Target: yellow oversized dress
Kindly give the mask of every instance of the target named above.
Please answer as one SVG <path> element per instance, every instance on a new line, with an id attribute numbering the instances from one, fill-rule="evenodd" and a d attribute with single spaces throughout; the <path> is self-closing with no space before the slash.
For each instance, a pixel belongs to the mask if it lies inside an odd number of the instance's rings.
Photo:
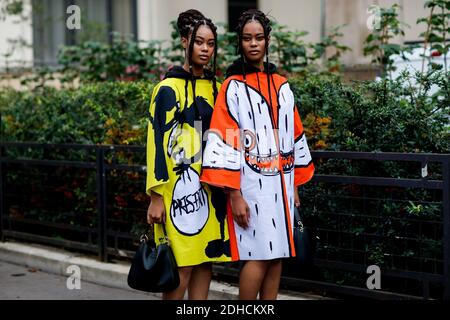
<path id="1" fill-rule="evenodd" d="M 167 73 L 166 78 L 155 87 L 152 95 L 148 125 L 147 148 L 147 169 L 146 194 L 153 192 L 162 195 L 166 213 L 166 230 L 178 267 L 196 265 L 206 262 L 222 262 L 231 261 L 229 238 L 226 214 L 226 197 L 221 188 L 212 187 L 200 182 L 202 164 L 203 134 L 208 128 L 214 106 L 213 89 L 211 75 L 192 81 L 191 74 L 180 67 L 174 67 Z M 161 224 L 154 224 L 155 242 L 160 243 L 164 236 Z"/>

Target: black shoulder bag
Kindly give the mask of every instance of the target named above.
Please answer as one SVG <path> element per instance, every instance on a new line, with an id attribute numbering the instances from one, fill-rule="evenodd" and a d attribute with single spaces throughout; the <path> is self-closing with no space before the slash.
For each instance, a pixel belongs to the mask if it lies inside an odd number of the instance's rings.
<path id="1" fill-rule="evenodd" d="M 154 239 L 150 239 L 145 235 L 141 236 L 140 245 L 136 252 L 131 265 L 127 280 L 129 286 L 134 289 L 149 292 L 167 292 L 176 289 L 180 284 L 178 269 L 175 258 L 171 249 L 164 225 L 163 224 L 164 236 L 164 241 L 156 246 Z"/>
<path id="2" fill-rule="evenodd" d="M 296 253 L 296 257 L 295 259 L 298 265 L 307 267 L 313 265 L 314 248 L 310 232 L 309 232 L 308 228 L 303 225 L 304 220 L 300 213 L 298 208 L 294 206 L 294 241 Z"/>

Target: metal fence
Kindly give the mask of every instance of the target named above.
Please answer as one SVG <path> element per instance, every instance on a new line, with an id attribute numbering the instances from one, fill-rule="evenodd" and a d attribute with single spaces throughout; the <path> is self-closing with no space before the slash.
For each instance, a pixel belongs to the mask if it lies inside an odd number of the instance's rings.
<path id="1" fill-rule="evenodd" d="M 380 299 L 450 298 L 450 154 L 416 154 L 314 151 L 312 155 L 316 165 L 316 173 L 312 181 L 300 190 L 302 209 L 309 214 L 306 221 L 317 240 L 314 269 L 297 271 L 295 265 L 288 263 L 288 272 L 283 272 L 282 287 L 295 288 Z M 2 241 L 9 238 L 60 246 L 72 250 L 81 250 L 98 254 L 99 260 L 106 261 L 111 257 L 131 257 L 139 235 L 145 229 L 146 211 L 149 199 L 145 196 L 145 148 L 139 146 L 63 145 L 28 143 L 1 143 L 0 148 L 0 236 Z M 383 290 L 368 290 L 364 280 L 369 276 L 365 269 L 372 264 L 381 264 Z M 238 277 L 238 266 L 232 263 L 213 267 L 220 276 Z M 394 167 L 398 176 L 385 177 L 378 174 Z"/>

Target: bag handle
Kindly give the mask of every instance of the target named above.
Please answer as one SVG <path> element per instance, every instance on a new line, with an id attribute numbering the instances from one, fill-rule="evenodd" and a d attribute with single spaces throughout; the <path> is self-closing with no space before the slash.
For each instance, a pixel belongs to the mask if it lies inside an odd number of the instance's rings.
<path id="1" fill-rule="evenodd" d="M 165 239 L 168 240 L 167 231 L 166 233 L 165 223 L 162 223 L 162 227 Z"/>
<path id="2" fill-rule="evenodd" d="M 164 236 L 162 239 L 163 241 L 160 243 L 168 243 L 169 241 L 166 230 L 165 223 L 160 224 L 162 225 L 163 232 Z M 161 240 L 161 239 L 162 238 L 158 239 Z M 154 233 L 153 234 L 154 236 Z"/>
<path id="3" fill-rule="evenodd" d="M 154 225 L 152 224 L 149 228 L 149 229 L 146 233 L 142 234 L 140 238 L 140 242 L 147 242 L 152 241 L 156 246 L 156 243 L 154 235 Z M 162 244 L 163 243 L 168 243 L 169 241 L 164 223 L 162 223 L 162 227 L 164 235 Z M 153 234 L 153 237 L 150 238 L 147 234 Z M 153 233 L 150 232 L 153 227 Z"/>
<path id="4" fill-rule="evenodd" d="M 300 212 L 300 210 L 296 207 L 294 207 L 294 220 L 296 220 L 297 224 L 296 228 L 297 227 L 301 233 L 302 231 L 303 233 L 304 227 L 302 219 Z"/>

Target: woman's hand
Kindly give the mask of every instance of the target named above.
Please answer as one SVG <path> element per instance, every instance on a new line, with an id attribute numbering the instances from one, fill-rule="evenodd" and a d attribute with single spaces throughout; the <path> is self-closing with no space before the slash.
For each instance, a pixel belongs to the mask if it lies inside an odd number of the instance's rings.
<path id="1" fill-rule="evenodd" d="M 244 199 L 240 191 L 241 190 L 230 190 L 231 210 L 232 208 L 233 217 L 237 224 L 241 227 L 245 229 L 247 229 L 249 225 L 250 211 L 250 209 L 248 205 Z"/>
<path id="2" fill-rule="evenodd" d="M 295 186 L 294 189 L 294 204 L 298 209 L 300 206 L 300 200 L 298 192 L 298 186 Z"/>
<path id="3" fill-rule="evenodd" d="M 166 217 L 163 198 L 162 196 L 156 193 L 152 192 L 151 195 L 151 202 L 148 208 L 147 213 L 147 222 L 151 225 L 155 223 L 158 224 L 165 223 L 165 215 Z"/>

